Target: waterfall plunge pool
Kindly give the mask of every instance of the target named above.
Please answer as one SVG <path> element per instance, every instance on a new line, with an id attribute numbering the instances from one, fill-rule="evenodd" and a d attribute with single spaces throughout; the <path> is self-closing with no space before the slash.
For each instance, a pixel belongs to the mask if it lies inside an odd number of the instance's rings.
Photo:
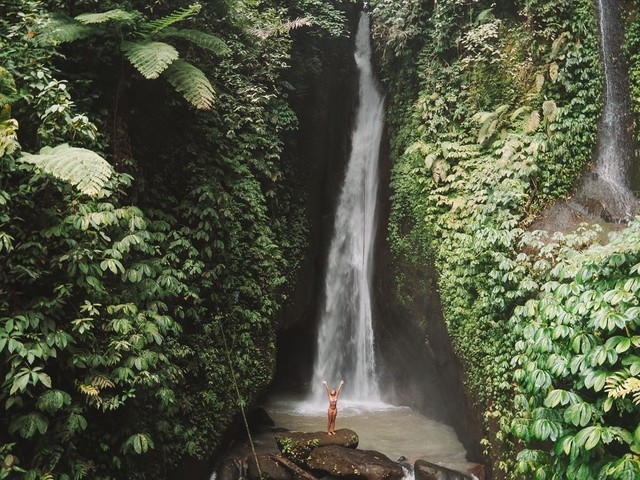
<path id="1" fill-rule="evenodd" d="M 378 402 L 362 402 L 339 398 L 336 429 L 349 428 L 359 435 L 359 449 L 379 451 L 395 462 L 401 457 L 405 457 L 407 462 L 412 464 L 419 458 L 458 471 L 465 472 L 475 464 L 466 460 L 466 452 L 452 427 L 417 413 L 408 407 L 391 405 Z M 309 401 L 301 397 L 273 395 L 262 406 L 278 427 L 293 431 L 303 431 L 307 432 L 326 431 L 327 415 L 327 401 Z"/>

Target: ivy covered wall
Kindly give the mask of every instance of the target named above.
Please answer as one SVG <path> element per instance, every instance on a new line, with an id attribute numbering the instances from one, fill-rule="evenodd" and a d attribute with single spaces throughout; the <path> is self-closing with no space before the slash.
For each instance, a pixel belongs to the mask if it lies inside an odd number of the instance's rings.
<path id="1" fill-rule="evenodd" d="M 202 462 L 202 475 L 234 422 L 268 385 L 274 373 L 277 314 L 292 290 L 307 237 L 304 202 L 297 175 L 308 159 L 282 154 L 298 124 L 288 96 L 305 85 L 285 75 L 291 63 L 292 32 L 306 34 L 308 40 L 347 35 L 344 10 L 351 2 L 260 2 L 235 0 L 197 3 L 182 1 L 29 1 L 4 1 L 0 7 L 0 360 L 2 367 L 0 431 L 0 478 L 163 478 L 187 463 Z"/>
<path id="2" fill-rule="evenodd" d="M 601 104 L 601 72 L 594 4 L 589 0 L 494 2 L 454 0 L 442 2 L 371 1 L 380 62 L 390 101 L 388 118 L 391 138 L 392 190 L 389 240 L 394 253 L 398 298 L 409 305 L 430 286 L 425 264 L 435 266 L 437 287 L 451 341 L 462 363 L 464 382 L 483 426 L 485 456 L 495 478 L 636 478 L 640 473 L 637 399 L 631 396 L 637 372 L 633 366 L 638 352 L 634 340 L 637 330 L 637 224 L 633 223 L 603 248 L 595 245 L 607 237 L 582 226 L 577 234 L 528 233 L 528 228 L 546 205 L 568 196 L 592 159 Z M 630 4 L 624 5 L 631 30 L 638 20 Z M 552 297 L 566 305 L 561 312 L 551 305 Z M 637 67 L 631 59 L 632 77 Z"/>

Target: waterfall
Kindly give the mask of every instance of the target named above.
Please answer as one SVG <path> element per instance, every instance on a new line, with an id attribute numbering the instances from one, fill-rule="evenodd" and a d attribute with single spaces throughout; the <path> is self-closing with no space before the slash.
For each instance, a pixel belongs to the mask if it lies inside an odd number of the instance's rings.
<path id="1" fill-rule="evenodd" d="M 597 199 L 602 206 L 604 212 L 615 221 L 628 220 L 634 215 L 638 202 L 630 188 L 630 170 L 634 155 L 630 132 L 631 128 L 631 118 L 626 68 L 621 49 L 622 38 L 619 13 L 620 3 L 615 0 L 597 0 L 597 9 L 600 39 L 600 51 L 604 72 L 603 109 L 598 129 L 598 142 L 595 154 L 594 176 L 586 180 L 583 186 L 584 197 Z"/>
<path id="2" fill-rule="evenodd" d="M 335 389 L 342 378 L 345 382 L 341 396 L 353 401 L 379 401 L 379 390 L 376 376 L 372 319 L 371 296 L 373 247 L 376 225 L 376 204 L 378 185 L 379 148 L 383 127 L 384 99 L 380 92 L 372 70 L 369 17 L 363 12 L 360 17 L 356 38 L 355 59 L 359 75 L 359 95 L 355 122 L 351 140 L 351 151 L 337 206 L 326 272 L 324 298 L 319 325 L 316 359 L 314 368 L 313 389 L 314 398 L 324 397 L 322 381 L 326 380 Z"/>

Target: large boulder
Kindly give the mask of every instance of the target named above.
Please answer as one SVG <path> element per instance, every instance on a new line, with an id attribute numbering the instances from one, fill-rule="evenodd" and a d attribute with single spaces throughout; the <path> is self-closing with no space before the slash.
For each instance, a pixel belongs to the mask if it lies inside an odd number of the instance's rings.
<path id="1" fill-rule="evenodd" d="M 418 459 L 414 465 L 414 470 L 415 480 L 472 480 L 473 477 L 466 474 L 443 467 L 421 459 Z"/>
<path id="2" fill-rule="evenodd" d="M 479 480 L 484 480 L 486 479 L 486 475 L 485 466 L 482 464 L 475 464 L 467 470 L 467 472 L 471 477 L 476 479 Z"/>
<path id="3" fill-rule="evenodd" d="M 229 457 L 223 459 L 221 463 L 217 467 L 215 471 L 216 473 L 216 480 L 238 480 L 245 472 L 241 471 L 246 469 L 246 464 L 242 466 L 242 462 L 236 459 Z"/>
<path id="4" fill-rule="evenodd" d="M 357 448 L 359 441 L 357 433 L 349 429 L 340 429 L 335 431 L 335 435 L 329 435 L 325 432 L 285 432 L 275 435 L 275 439 L 279 449 L 284 455 L 299 464 L 304 464 L 312 450 L 318 447 L 336 445 L 352 449 Z"/>
<path id="5" fill-rule="evenodd" d="M 316 447 L 310 454 L 306 464 L 309 469 L 336 477 L 355 479 L 378 480 L 399 480 L 404 477 L 404 472 L 400 464 L 391 460 L 379 452 L 367 450 L 359 450 L 336 445 Z"/>
<path id="6" fill-rule="evenodd" d="M 292 476 L 291 472 L 275 461 L 271 454 L 259 454 L 255 457 L 251 456 L 247 459 L 248 466 L 247 475 L 250 480 L 290 480 Z M 257 463 L 260 468 L 258 469 Z"/>

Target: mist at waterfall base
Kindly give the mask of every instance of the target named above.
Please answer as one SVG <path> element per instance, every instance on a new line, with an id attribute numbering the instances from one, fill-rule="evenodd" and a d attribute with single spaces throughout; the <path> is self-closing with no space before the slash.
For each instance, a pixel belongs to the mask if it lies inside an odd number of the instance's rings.
<path id="1" fill-rule="evenodd" d="M 316 357 L 309 392 L 294 394 L 281 391 L 269 397 L 263 406 L 278 427 L 296 431 L 326 431 L 328 400 L 323 381 L 327 381 L 330 388 L 337 389 L 341 379 L 345 382 L 339 396 L 336 429 L 347 428 L 354 430 L 359 435 L 359 449 L 379 451 L 394 461 L 404 456 L 410 463 L 420 458 L 454 469 L 464 471 L 471 465 L 466 459 L 466 451 L 451 427 L 422 415 L 405 406 L 390 405 L 382 400 L 375 357 L 371 299 L 379 167 L 379 152 L 384 123 L 384 100 L 372 70 L 368 15 L 362 14 L 359 22 L 354 56 L 358 72 L 358 102 L 351 140 L 351 151 L 337 205 L 327 263 L 323 300 L 320 313 Z"/>

